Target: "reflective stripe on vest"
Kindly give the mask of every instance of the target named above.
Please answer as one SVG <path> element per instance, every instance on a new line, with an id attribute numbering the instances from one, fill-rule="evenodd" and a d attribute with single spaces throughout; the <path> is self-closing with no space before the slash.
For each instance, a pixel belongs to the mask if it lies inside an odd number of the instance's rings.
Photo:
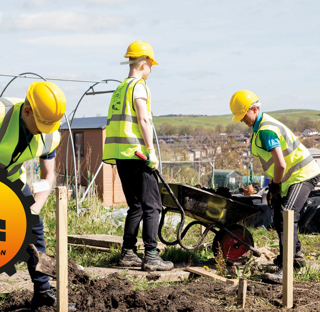
<path id="1" fill-rule="evenodd" d="M 135 87 L 138 83 L 142 83 L 146 89 L 147 95 L 147 107 L 149 120 L 151 120 L 151 98 L 143 79 L 132 78 L 128 78 L 121 83 L 113 94 L 109 107 L 107 124 L 106 129 L 106 136 L 103 154 L 103 161 L 107 163 L 114 164 L 116 159 L 139 159 L 134 155 L 135 151 L 139 151 L 146 154 L 146 149 L 144 140 L 140 130 L 137 115 L 134 106 L 133 92 Z"/>
<path id="2" fill-rule="evenodd" d="M 133 144 L 144 145 L 144 141 L 145 140 L 136 138 L 122 137 L 107 137 L 105 141 L 105 144 L 113 143 L 122 144 Z"/>
<path id="3" fill-rule="evenodd" d="M 11 159 L 19 140 L 19 124 L 20 109 L 23 103 L 18 103 L 14 104 L 4 98 L 0 98 L 0 168 L 6 168 L 9 180 L 14 181 L 18 179 L 22 179 L 22 175 L 25 175 L 25 170 L 22 166 L 24 162 L 34 158 L 46 155 L 50 153 L 59 145 L 60 139 L 60 135 L 58 131 L 47 134 L 42 134 L 45 144 L 42 143 L 41 135 L 34 135 L 29 145 L 32 151 L 32 154 L 28 147 L 23 151 L 21 153 L 17 159 L 9 166 Z"/>
<path id="4" fill-rule="evenodd" d="M 251 144 L 251 151 L 254 156 L 259 159 L 264 171 L 268 177 L 272 179 L 274 175 L 274 170 L 272 166 L 274 163 L 271 152 L 264 150 L 262 146 L 258 146 L 257 142 L 261 144 L 259 133 L 262 130 L 268 130 L 276 133 L 279 139 L 286 166 L 286 171 L 283 177 L 281 195 L 285 196 L 290 185 L 308 180 L 320 173 L 320 169 L 309 152 L 304 146 L 293 134 L 288 128 L 270 116 L 264 113 L 258 131 L 253 134 L 253 138 Z"/>

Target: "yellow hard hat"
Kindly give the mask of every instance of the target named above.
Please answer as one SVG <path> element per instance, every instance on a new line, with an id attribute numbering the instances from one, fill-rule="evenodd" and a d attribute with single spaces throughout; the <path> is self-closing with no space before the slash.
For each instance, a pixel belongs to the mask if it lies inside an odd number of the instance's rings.
<path id="1" fill-rule="evenodd" d="M 233 116 L 232 122 L 238 122 L 242 120 L 252 104 L 257 102 L 259 97 L 257 95 L 250 91 L 246 90 L 240 90 L 242 91 L 237 91 L 232 97 L 230 101 L 230 108 L 232 112 Z"/>
<path id="2" fill-rule="evenodd" d="M 150 58 L 152 61 L 152 65 L 158 65 L 158 64 L 154 59 L 154 53 L 152 48 L 147 42 L 141 41 L 136 41 L 132 43 L 131 43 L 127 49 L 127 51 L 124 57 L 129 58 L 137 58 L 142 56 L 146 56 Z"/>
<path id="3" fill-rule="evenodd" d="M 65 112 L 66 108 L 66 99 L 64 94 L 62 90 L 55 84 L 47 81 L 39 82 L 38 81 L 31 84 L 28 89 L 27 94 L 27 98 L 29 102 L 32 109 L 36 125 L 40 132 L 45 133 L 49 133 L 53 132 L 59 128 L 60 124 L 60 120 L 63 116 Z"/>

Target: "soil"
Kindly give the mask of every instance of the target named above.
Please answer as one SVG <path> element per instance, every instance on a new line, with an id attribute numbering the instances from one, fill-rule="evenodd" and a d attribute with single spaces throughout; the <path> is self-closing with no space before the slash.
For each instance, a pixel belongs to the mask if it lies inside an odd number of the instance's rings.
<path id="1" fill-rule="evenodd" d="M 89 276 L 82 272 L 78 272 L 74 269 L 70 272 L 69 285 L 69 302 L 76 303 L 77 311 L 97 312 L 102 311 L 171 311 L 199 311 L 203 312 L 210 311 L 278 311 L 285 310 L 282 306 L 282 285 L 273 285 L 248 281 L 246 302 L 244 310 L 236 306 L 238 287 L 224 283 L 203 278 L 196 279 L 192 282 L 175 285 L 164 286 L 143 291 L 139 290 L 133 290 L 131 282 L 124 276 L 117 273 L 112 274 L 104 278 L 89 280 Z M 293 311 L 319 311 L 320 283 L 294 283 L 294 304 Z M 0 307 L 0 311 L 29 311 L 28 306 L 32 296 L 32 292 L 25 290 L 11 293 L 8 298 Z M 36 311 L 54 312 L 57 308 L 44 306 Z"/>

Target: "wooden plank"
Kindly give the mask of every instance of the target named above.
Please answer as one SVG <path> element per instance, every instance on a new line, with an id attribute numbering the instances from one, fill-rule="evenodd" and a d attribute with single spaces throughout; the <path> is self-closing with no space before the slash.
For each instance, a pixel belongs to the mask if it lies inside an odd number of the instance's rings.
<path id="1" fill-rule="evenodd" d="M 119 236 L 111 235 L 98 234 L 95 234 L 91 235 L 69 235 L 68 238 L 68 243 L 71 244 L 77 244 L 84 245 L 82 244 L 93 246 L 107 248 L 121 248 L 123 242 L 123 238 Z M 144 244 L 142 239 L 138 239 L 137 244 L 137 246 L 140 246 L 140 250 L 144 248 Z M 163 243 L 159 242 L 157 247 L 161 250 L 165 250 L 165 246 Z"/>
<path id="2" fill-rule="evenodd" d="M 239 280 L 239 284 L 237 300 L 237 304 L 239 307 L 239 305 L 243 308 L 245 308 L 246 297 L 247 285 L 247 280 L 244 278 L 240 278 Z"/>
<path id="3" fill-rule="evenodd" d="M 203 268 L 195 267 L 197 268 L 187 267 L 185 270 L 192 273 L 210 278 L 211 278 L 227 283 L 227 284 L 238 285 L 239 281 L 238 279 L 228 279 L 224 277 L 222 277 L 216 274 L 212 273 L 208 271 Z"/>
<path id="4" fill-rule="evenodd" d="M 57 240 L 57 311 L 62 312 L 68 312 L 68 270 L 67 229 L 67 192 L 66 187 L 56 187 L 56 218 Z"/>
<path id="5" fill-rule="evenodd" d="M 293 308 L 293 261 L 294 227 L 294 210 L 284 210 L 283 213 L 283 306 L 287 308 Z"/>
<path id="6" fill-rule="evenodd" d="M 113 250 L 110 248 L 108 248 L 93 246 L 81 244 L 74 244 L 68 243 L 69 246 L 73 246 L 77 247 L 88 248 L 90 249 L 99 251 L 104 252 L 110 253 Z"/>

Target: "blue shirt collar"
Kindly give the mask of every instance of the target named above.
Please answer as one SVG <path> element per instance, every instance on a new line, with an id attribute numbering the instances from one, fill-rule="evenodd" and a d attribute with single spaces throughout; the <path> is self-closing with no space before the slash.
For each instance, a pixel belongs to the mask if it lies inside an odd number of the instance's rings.
<path id="1" fill-rule="evenodd" d="M 252 127 L 253 131 L 256 132 L 258 131 L 262 118 L 262 113 L 260 109 L 254 125 Z"/>

